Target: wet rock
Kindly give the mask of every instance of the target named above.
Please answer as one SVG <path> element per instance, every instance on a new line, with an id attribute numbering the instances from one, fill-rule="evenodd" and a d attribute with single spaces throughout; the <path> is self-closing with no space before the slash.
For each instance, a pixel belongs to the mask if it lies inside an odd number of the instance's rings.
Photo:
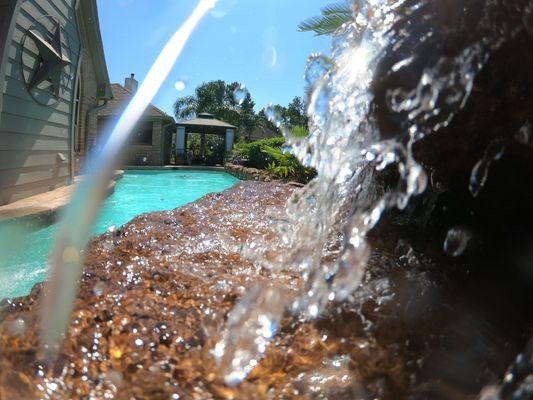
<path id="1" fill-rule="evenodd" d="M 225 167 L 226 172 L 242 180 L 257 181 L 267 182 L 271 182 L 274 178 L 271 174 L 264 170 L 253 168 L 245 167 L 240 165 L 232 164 L 226 164 Z"/>
<path id="2" fill-rule="evenodd" d="M 213 353 L 224 336 L 226 322 L 238 301 L 248 294 L 253 296 L 258 285 L 274 283 L 286 288 L 287 296 L 293 295 L 301 278 L 288 271 L 272 271 L 259 267 L 239 253 L 243 244 L 252 240 L 270 243 L 278 234 L 264 209 L 279 212 L 295 187 L 272 183 L 245 182 L 221 194 L 213 194 L 176 210 L 140 215 L 114 233 L 107 233 L 96 238 L 90 244 L 72 319 L 63 350 L 54 365 L 47 363 L 39 348 L 39 289 L 28 296 L 4 303 L 0 325 L 0 398 L 170 398 L 235 399 L 264 398 L 329 398 L 334 399 L 369 398 L 392 399 L 409 398 L 465 398 L 478 394 L 482 387 L 503 373 L 512 360 L 525 330 L 523 320 L 509 316 L 515 300 L 499 310 L 482 294 L 462 290 L 464 286 L 477 287 L 484 284 L 469 278 L 464 269 L 450 265 L 449 257 L 439 258 L 441 246 L 435 252 L 435 257 L 420 253 L 424 238 L 413 238 L 398 247 L 399 235 L 392 229 L 371 239 L 373 251 L 361 288 L 344 303 L 331 302 L 321 317 L 313 321 L 305 321 L 284 312 L 275 336 L 267 335 L 271 343 L 264 348 L 265 353 L 241 384 L 234 387 L 226 386 L 223 372 Z M 243 337 L 233 337 L 230 341 L 236 346 Z M 253 329 L 264 326 L 264 320 L 258 320 Z M 461 280 L 452 279 L 457 271 L 463 275 Z M 479 305 L 480 297 L 487 303 L 485 309 Z M 231 321 L 240 329 L 235 314 Z"/>
<path id="3" fill-rule="evenodd" d="M 504 0 L 447 1 L 408 0 L 401 6 L 403 16 L 393 28 L 397 40 L 389 45 L 375 75 L 373 88 L 375 113 L 383 138 L 397 137 L 406 144 L 411 126 L 416 125 L 419 137 L 413 148 L 415 157 L 426 169 L 431 180 L 425 194 L 411 203 L 405 218 L 394 215 L 398 223 L 412 225 L 443 234 L 454 224 L 466 223 L 487 233 L 491 241 L 496 233 L 510 228 L 530 231 L 533 224 L 533 196 L 526 183 L 533 179 L 533 149 L 529 138 L 530 122 L 533 118 L 533 78 L 530 72 L 533 67 L 533 53 L 529 51 L 532 42 L 530 14 L 531 4 L 528 0 L 510 1 Z M 505 150 L 486 162 L 485 168 L 477 170 L 484 176 L 476 178 L 475 170 L 497 142 Z M 410 99 L 411 106 L 394 107 L 400 99 Z M 478 186 L 475 197 L 469 190 L 473 178 Z M 432 83 L 441 78 L 441 84 L 423 86 L 424 79 Z M 423 98 L 429 102 L 427 109 L 421 102 Z M 409 107 L 417 107 L 417 113 L 411 112 Z"/>

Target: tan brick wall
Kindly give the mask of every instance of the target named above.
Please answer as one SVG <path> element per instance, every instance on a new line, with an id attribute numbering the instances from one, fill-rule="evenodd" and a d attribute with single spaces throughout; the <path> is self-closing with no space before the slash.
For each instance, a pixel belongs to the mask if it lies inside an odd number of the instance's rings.
<path id="1" fill-rule="evenodd" d="M 164 162 L 162 151 L 163 143 L 163 126 L 161 120 L 154 120 L 153 125 L 152 146 L 142 145 L 129 145 L 125 151 L 124 160 L 124 165 L 162 165 Z M 144 157 L 146 157 L 146 161 L 142 161 Z"/>

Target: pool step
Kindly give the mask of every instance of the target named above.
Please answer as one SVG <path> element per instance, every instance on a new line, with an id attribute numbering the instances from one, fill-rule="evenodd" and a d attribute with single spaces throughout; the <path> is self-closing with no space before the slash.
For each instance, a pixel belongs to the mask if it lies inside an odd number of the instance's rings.
<path id="1" fill-rule="evenodd" d="M 22 219 L 34 219 L 49 221 L 53 221 L 57 219 L 57 214 L 67 206 L 79 182 L 83 180 L 84 176 L 80 175 L 75 177 L 74 184 L 66 186 L 20 200 L 4 206 L 0 206 L 0 222 L 7 220 Z M 111 195 L 114 191 L 117 181 L 123 178 L 124 174 L 123 170 L 116 170 L 113 176 L 113 181 L 110 182 L 107 191 L 106 196 Z"/>

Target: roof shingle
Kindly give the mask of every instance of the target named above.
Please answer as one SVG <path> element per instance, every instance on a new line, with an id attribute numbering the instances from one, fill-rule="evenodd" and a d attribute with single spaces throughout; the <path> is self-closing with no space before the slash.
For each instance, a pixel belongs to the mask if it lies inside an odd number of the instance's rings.
<path id="1" fill-rule="evenodd" d="M 120 115 L 133 96 L 134 94 L 120 84 L 114 82 L 111 86 L 113 94 L 113 99 L 109 100 L 107 104 L 103 109 L 99 111 L 98 116 L 116 116 Z M 158 108 L 150 104 L 145 113 L 145 117 L 152 117 L 165 119 L 174 121 L 174 118 Z"/>

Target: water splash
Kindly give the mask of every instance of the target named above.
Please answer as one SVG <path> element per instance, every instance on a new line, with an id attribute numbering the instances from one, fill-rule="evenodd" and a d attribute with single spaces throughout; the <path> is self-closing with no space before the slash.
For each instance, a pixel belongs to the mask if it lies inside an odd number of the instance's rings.
<path id="1" fill-rule="evenodd" d="M 270 342 L 274 337 L 279 327 L 284 311 L 286 300 L 282 289 L 271 286 L 256 286 L 249 291 L 235 308 L 231 312 L 228 317 L 227 328 L 222 338 L 215 346 L 213 353 L 218 363 L 226 385 L 233 386 L 239 384 L 252 370 L 258 363 L 264 354 Z"/>
<path id="2" fill-rule="evenodd" d="M 481 192 L 486 183 L 491 165 L 502 157 L 505 151 L 505 143 L 501 141 L 492 141 L 485 151 L 483 158 L 476 163 L 472 170 L 470 180 L 469 189 L 472 196 L 477 197 Z"/>
<path id="3" fill-rule="evenodd" d="M 51 277 L 46 289 L 46 294 L 43 298 L 42 342 L 50 357 L 54 357 L 60 345 L 62 334 L 67 327 L 75 296 L 83 258 L 82 250 L 86 245 L 91 232 L 91 228 L 103 199 L 121 151 L 131 132 L 156 94 L 173 67 L 193 31 L 207 12 L 216 5 L 217 0 L 200 0 L 197 6 L 189 17 L 168 42 L 157 58 L 137 92 L 130 102 L 114 128 L 110 133 L 103 149 L 89 166 L 89 173 L 77 190 L 69 207 L 66 211 L 64 221 L 58 234 L 54 250 L 51 256 Z"/>
<path id="4" fill-rule="evenodd" d="M 291 312 L 304 319 L 317 318 L 332 302 L 349 301 L 363 278 L 371 250 L 367 235 L 379 222 L 384 212 L 395 207 L 404 210 L 411 198 L 424 192 L 428 184 L 427 173 L 415 159 L 412 150 L 417 141 L 448 126 L 458 112 L 464 108 L 473 90 L 475 78 L 485 65 L 491 52 L 522 28 L 498 25 L 492 19 L 494 3 L 483 10 L 478 32 L 460 43 L 455 54 L 442 51 L 422 60 L 417 58 L 417 50 L 428 44 L 437 34 L 434 28 L 438 7 L 429 15 L 426 2 L 413 0 L 373 0 L 358 2 L 353 23 L 343 26 L 335 36 L 331 57 L 318 54 L 310 56 L 305 74 L 307 85 L 306 99 L 310 135 L 306 138 L 291 137 L 272 105 L 265 109 L 266 117 L 284 133 L 293 152 L 303 164 L 317 169 L 317 178 L 292 197 L 286 206 L 286 215 L 274 216 L 281 236 L 277 245 L 279 253 L 274 260 L 259 243 L 243 251 L 257 265 L 273 271 L 286 270 L 299 274 L 305 283 L 299 294 L 285 305 Z M 382 133 L 376 108 L 377 87 L 392 74 L 400 74 L 409 66 L 409 81 L 398 84 L 384 85 L 380 107 L 384 103 L 389 114 L 402 121 L 395 132 Z M 239 326 L 228 324 L 223 337 L 239 336 L 241 326 L 257 321 L 258 315 L 252 312 L 241 317 Z M 234 383 L 245 378 L 247 370 L 238 362 L 234 369 L 229 361 L 223 375 Z M 220 347 L 217 358 L 238 359 L 239 348 Z M 396 182 L 388 186 L 376 183 L 381 173 L 397 176 Z M 407 28 L 412 20 L 422 21 L 415 36 L 409 34 Z M 452 252 L 461 253 L 466 242 L 460 239 Z M 490 150 L 486 158 L 493 160 L 501 153 Z M 257 360 L 260 356 L 256 350 L 256 355 L 247 354 L 247 358 Z"/>

